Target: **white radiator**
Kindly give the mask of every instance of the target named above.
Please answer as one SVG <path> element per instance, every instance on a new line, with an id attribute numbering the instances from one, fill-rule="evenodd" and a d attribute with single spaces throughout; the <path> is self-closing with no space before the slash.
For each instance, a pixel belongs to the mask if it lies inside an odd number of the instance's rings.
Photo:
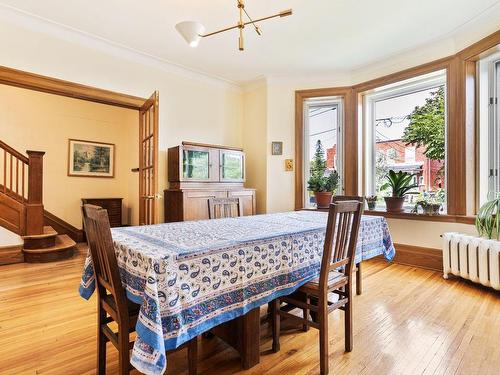
<path id="1" fill-rule="evenodd" d="M 472 281 L 495 289 L 500 291 L 500 241 L 492 240 L 456 233 L 443 233 L 443 276 L 446 280 L 450 273 Z"/>

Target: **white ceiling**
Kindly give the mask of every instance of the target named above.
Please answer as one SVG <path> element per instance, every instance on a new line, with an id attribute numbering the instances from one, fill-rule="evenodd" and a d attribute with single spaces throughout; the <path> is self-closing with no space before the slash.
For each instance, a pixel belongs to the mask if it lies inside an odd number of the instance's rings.
<path id="1" fill-rule="evenodd" d="M 489 15 L 500 20 L 500 0 L 282 0 L 278 1 L 260 0 L 246 0 L 246 9 L 255 18 L 269 15 L 293 7 L 294 16 L 266 21 L 261 24 L 263 35 L 259 38 L 250 27 L 246 28 L 246 51 L 240 52 L 237 48 L 237 30 L 204 39 L 196 49 L 191 49 L 174 29 L 175 24 L 184 20 L 196 20 L 204 24 L 208 32 L 234 24 L 237 20 L 236 0 L 70 0 L 0 0 L 5 5 L 125 46 L 170 62 L 235 82 L 249 81 L 262 76 L 272 76 L 329 73 L 335 71 L 349 71 L 442 38 L 453 36 L 460 28 L 480 16 Z"/>

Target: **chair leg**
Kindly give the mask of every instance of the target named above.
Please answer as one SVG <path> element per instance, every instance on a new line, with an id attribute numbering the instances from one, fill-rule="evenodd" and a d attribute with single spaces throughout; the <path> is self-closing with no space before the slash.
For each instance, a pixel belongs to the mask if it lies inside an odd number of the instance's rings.
<path id="1" fill-rule="evenodd" d="M 353 332 L 352 321 L 353 317 L 352 308 L 352 303 L 353 297 L 352 292 L 351 283 L 349 282 L 346 287 L 348 300 L 344 308 L 344 312 L 345 334 L 345 350 L 348 352 L 352 351 L 353 347 Z"/>
<path id="2" fill-rule="evenodd" d="M 125 324 L 119 328 L 118 338 L 118 342 L 119 348 L 118 347 L 119 355 L 119 375 L 128 375 L 130 371 L 130 362 L 129 343 L 128 322 L 125 328 Z"/>
<path id="3" fill-rule="evenodd" d="M 311 309 L 305 308 L 303 310 L 303 318 L 307 320 L 309 319 L 309 310 Z M 307 322 L 303 324 L 303 331 L 306 332 L 309 330 L 309 325 Z M 309 295 L 306 295 L 306 299 L 305 300 L 306 304 L 310 305 L 310 299 Z"/>
<path id="4" fill-rule="evenodd" d="M 98 320 L 97 324 L 98 328 L 97 337 L 97 375 L 106 375 L 106 349 L 107 339 L 102 331 L 101 327 L 104 323 L 105 317 L 106 319 L 106 314 L 103 309 L 99 305 L 98 310 Z"/>
<path id="5" fill-rule="evenodd" d="M 189 343 L 188 348 L 188 371 L 189 375 L 197 375 L 198 353 L 198 337 L 194 337 Z"/>
<path id="6" fill-rule="evenodd" d="M 272 351 L 275 353 L 279 351 L 280 349 L 280 317 L 279 313 L 280 303 L 279 299 L 275 299 L 272 303 L 272 330 L 273 338 Z"/>
<path id="7" fill-rule="evenodd" d="M 320 336 L 319 334 L 320 344 L 320 375 L 327 375 L 329 372 L 329 352 L 328 329 L 328 311 L 327 296 L 320 297 L 318 314 L 319 326 Z"/>

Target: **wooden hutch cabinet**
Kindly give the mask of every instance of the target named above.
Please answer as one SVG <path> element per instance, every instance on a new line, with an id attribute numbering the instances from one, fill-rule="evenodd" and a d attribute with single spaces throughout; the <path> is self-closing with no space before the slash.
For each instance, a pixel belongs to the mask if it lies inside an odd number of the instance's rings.
<path id="1" fill-rule="evenodd" d="M 164 200 L 165 222 L 209 219 L 208 200 L 212 197 L 240 197 L 242 215 L 254 215 L 256 211 L 255 189 L 248 189 L 243 186 L 245 179 L 245 155 L 242 149 L 227 147 L 184 142 L 179 146 L 168 149 L 168 175 L 170 188 L 164 191 Z"/>

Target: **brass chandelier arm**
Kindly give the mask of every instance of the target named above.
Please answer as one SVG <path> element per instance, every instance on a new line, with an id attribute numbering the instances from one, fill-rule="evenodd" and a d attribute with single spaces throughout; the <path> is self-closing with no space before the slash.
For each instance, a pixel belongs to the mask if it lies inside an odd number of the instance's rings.
<path id="1" fill-rule="evenodd" d="M 250 16 L 246 10 L 247 9 L 243 8 L 244 13 L 245 13 L 249 20 L 253 25 L 256 32 L 259 36 L 262 35 L 262 32 L 260 28 Z"/>
<path id="2" fill-rule="evenodd" d="M 289 10 L 285 10 L 277 14 L 276 14 L 251 21 L 250 21 L 243 23 L 244 26 L 258 22 L 259 22 L 270 19 L 280 17 L 284 17 L 292 15 L 292 11 L 290 8 Z M 205 34 L 200 34 L 199 36 L 204 38 L 234 29 L 236 29 L 240 27 L 238 23 L 237 25 L 232 26 L 213 32 Z"/>

